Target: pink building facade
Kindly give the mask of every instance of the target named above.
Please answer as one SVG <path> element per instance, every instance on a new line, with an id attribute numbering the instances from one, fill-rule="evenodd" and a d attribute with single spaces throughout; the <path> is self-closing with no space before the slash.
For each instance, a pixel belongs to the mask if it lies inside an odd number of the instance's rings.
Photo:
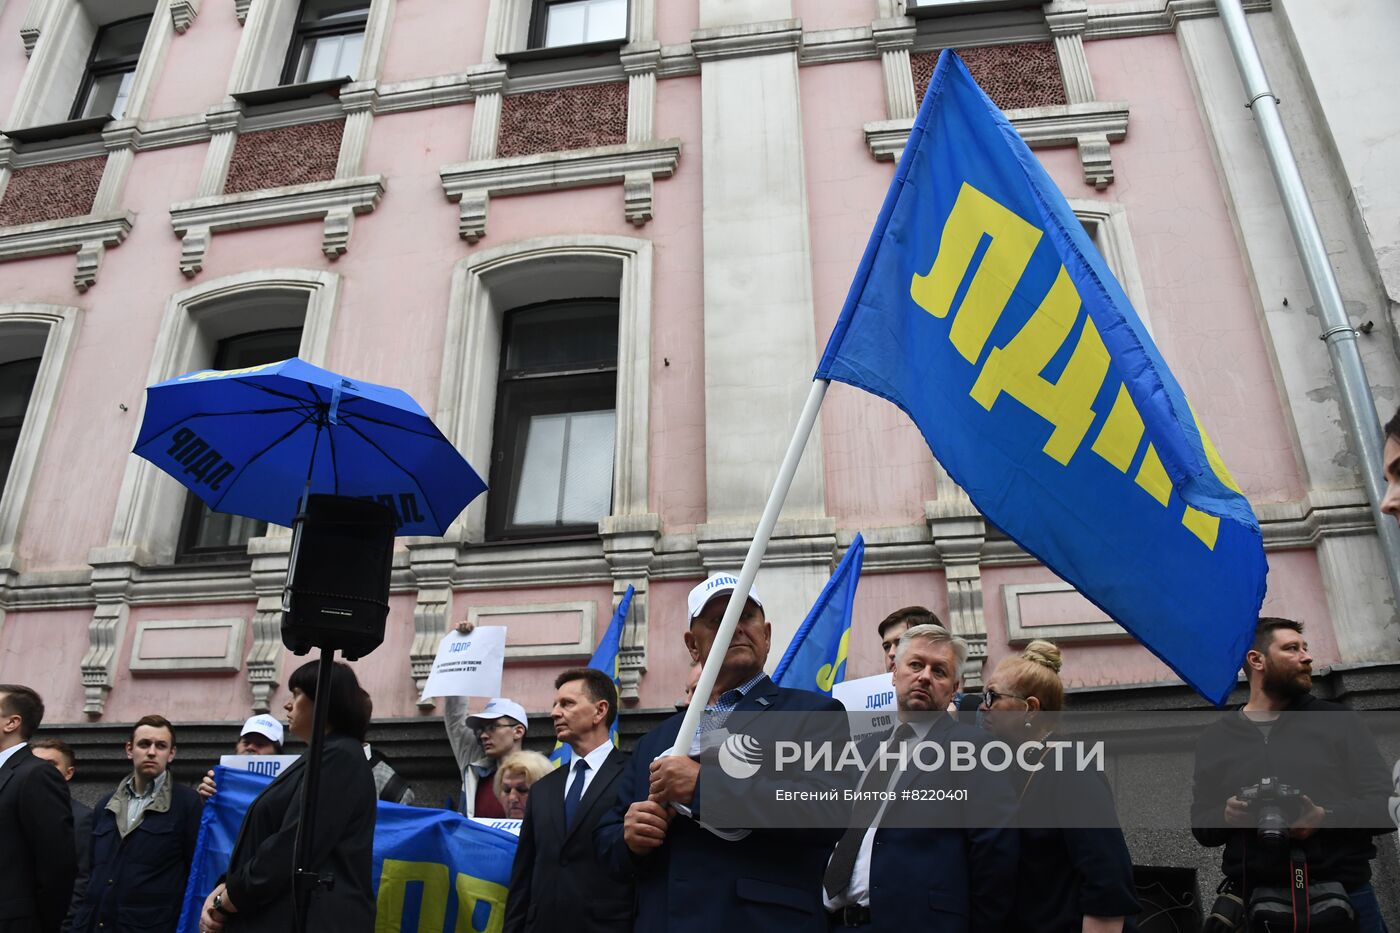
<path id="1" fill-rule="evenodd" d="M 1318 665 L 1394 671 L 1400 628 L 1310 300 L 1212 3 L 1180 1 L 926 2 L 891 0 L 641 0 L 319 3 L 311 0 L 7 0 L 0 16 L 0 372 L 0 422 L 12 449 L 0 505 L 0 682 L 30 682 L 45 695 L 49 724 L 122 724 L 155 710 L 179 719 L 229 723 L 281 703 L 294 659 L 280 646 L 279 611 L 288 533 L 200 514 L 178 483 L 131 455 L 147 385 L 195 369 L 289 355 L 410 392 L 493 485 L 442 538 L 400 540 L 385 645 L 356 665 L 383 719 L 433 718 L 418 696 L 439 637 L 461 617 L 510 629 L 504 691 L 536 714 L 548 710 L 554 673 L 589 657 L 625 587 L 637 588 L 620 664 L 627 709 L 664 710 L 683 692 L 685 593 L 710 570 L 738 568 L 940 48 L 955 48 L 1044 162 L 1120 278 L 1261 520 L 1271 568 L 1266 612 L 1304 619 Z M 856 532 L 868 542 L 850 647 L 849 677 L 881 671 L 875 623 L 897 607 L 926 604 L 975 646 L 968 685 L 980 684 L 980 666 L 1039 636 L 1061 642 L 1069 685 L 1083 692 L 1166 688 L 1179 682 L 1114 624 L 987 523 L 940 469 L 905 416 L 883 401 L 837 385 L 830 392 L 758 581 L 774 628 L 774 661 Z M 1356 324 L 1378 405 L 1386 416 L 1400 400 L 1393 314 L 1400 285 L 1396 192 L 1379 167 L 1400 147 L 1367 131 L 1366 114 L 1393 129 L 1396 104 L 1381 93 L 1398 18 L 1377 4 L 1343 63 L 1328 40 L 1332 14 L 1299 0 L 1247 4 Z"/>

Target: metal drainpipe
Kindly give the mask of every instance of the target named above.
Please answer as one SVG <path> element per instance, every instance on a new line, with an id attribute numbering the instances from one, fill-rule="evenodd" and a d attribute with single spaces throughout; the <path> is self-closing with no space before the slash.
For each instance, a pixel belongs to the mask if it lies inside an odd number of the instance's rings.
<path id="1" fill-rule="evenodd" d="M 1354 449 L 1360 458 L 1359 469 L 1375 521 L 1393 595 L 1400 607 L 1400 525 L 1379 510 L 1385 490 L 1382 460 L 1384 440 L 1354 331 L 1349 321 L 1299 170 L 1279 113 L 1278 100 L 1272 93 L 1240 0 L 1217 0 L 1218 11 L 1247 95 L 1246 107 L 1252 109 L 1314 301 L 1320 310 L 1322 335 L 1331 359 L 1334 376 L 1341 393 L 1340 404 Z"/>

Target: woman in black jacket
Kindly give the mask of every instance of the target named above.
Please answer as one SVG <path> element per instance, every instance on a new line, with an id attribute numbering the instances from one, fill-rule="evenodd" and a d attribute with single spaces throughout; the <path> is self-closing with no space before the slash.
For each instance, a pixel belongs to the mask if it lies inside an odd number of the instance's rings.
<path id="1" fill-rule="evenodd" d="M 342 663 L 334 664 L 328 697 L 316 697 L 319 660 L 301 666 L 289 679 L 291 696 L 286 705 L 289 732 L 310 743 L 316 702 L 327 702 L 327 724 L 318 795 L 314 837 L 308 845 L 310 870 L 334 875 L 334 887 L 317 889 L 312 898 L 307 929 L 340 933 L 371 933 L 375 919 L 371 869 L 376 803 L 375 784 L 362 747 L 368 722 L 362 693 L 352 669 Z M 294 929 L 293 856 L 306 768 L 306 756 L 283 771 L 253 802 L 244 818 L 225 878 L 207 897 L 200 917 L 203 931 L 290 931 Z"/>
<path id="2" fill-rule="evenodd" d="M 1054 756 L 1039 762 L 1040 768 L 1019 775 L 1020 855 L 1010 929 L 1048 933 L 1114 933 L 1137 930 L 1133 919 L 1140 909 L 1134 889 L 1130 854 L 1116 818 L 1111 791 L 1100 772 L 1075 770 L 1073 755 L 1064 755 L 1068 767 L 1054 768 Z M 1043 749 L 1053 727 L 1053 715 L 1064 708 L 1064 689 L 1059 674 L 1061 659 L 1058 647 L 1047 641 L 1035 640 L 1019 656 L 1004 659 L 987 679 L 982 708 L 988 730 L 1017 750 L 1026 742 L 1036 742 Z M 1016 756 L 1034 763 L 1036 745 Z M 1083 828 L 1072 828 L 1076 816 L 1085 816 Z"/>

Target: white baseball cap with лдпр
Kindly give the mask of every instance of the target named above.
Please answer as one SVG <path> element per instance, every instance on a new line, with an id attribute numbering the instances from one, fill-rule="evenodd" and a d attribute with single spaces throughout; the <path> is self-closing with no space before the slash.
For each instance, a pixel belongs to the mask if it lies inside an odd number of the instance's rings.
<path id="1" fill-rule="evenodd" d="M 528 726 L 528 715 L 523 706 L 511 700 L 503 698 L 492 698 L 480 712 L 469 715 L 466 719 L 467 726 L 473 729 L 503 717 L 509 718 L 523 726 Z"/>
<path id="2" fill-rule="evenodd" d="M 727 572 L 718 572 L 712 574 L 704 581 L 693 588 L 688 595 L 688 603 L 689 621 L 697 618 L 709 602 L 716 597 L 732 593 L 738 586 L 738 575 Z M 760 609 L 764 607 L 755 587 L 749 587 L 748 596 Z"/>

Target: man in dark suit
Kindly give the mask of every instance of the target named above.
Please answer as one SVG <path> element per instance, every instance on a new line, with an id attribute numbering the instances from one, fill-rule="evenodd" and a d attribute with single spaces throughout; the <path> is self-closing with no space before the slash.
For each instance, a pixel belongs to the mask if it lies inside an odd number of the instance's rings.
<path id="1" fill-rule="evenodd" d="M 68 788 L 61 775 L 47 762 L 34 756 L 26 744 L 43 719 L 44 706 L 38 694 L 27 686 L 0 684 L 0 841 L 0 933 L 58 933 L 69 906 L 77 864 Z"/>
<path id="2" fill-rule="evenodd" d="M 617 689 L 609 674 L 590 668 L 575 668 L 562 672 L 555 680 L 556 695 L 552 715 L 557 739 L 570 747 L 573 756 L 569 762 L 539 780 L 530 788 L 511 876 L 504 933 L 532 933 L 567 929 L 584 933 L 624 933 L 633 929 L 635 893 L 631 882 L 612 879 L 599 862 L 593 846 L 593 831 L 616 797 L 616 784 L 628 757 L 608 737 L 617 714 Z"/>
<path id="3" fill-rule="evenodd" d="M 895 792 L 895 802 L 856 803 L 849 828 L 835 847 L 823 876 L 823 894 L 832 930 L 893 931 L 917 928 L 940 933 L 996 933 L 1004 929 L 1013 900 L 1018 850 L 1018 833 L 1008 826 L 1016 804 L 1011 784 L 1004 774 L 987 770 L 921 769 L 912 763 L 940 760 L 918 744 L 939 745 L 946 752 L 954 741 L 981 749 L 989 735 L 945 712 L 960 683 L 968 646 L 937 624 L 912 626 L 900 637 L 893 679 L 900 722 L 889 735 L 862 744 L 862 759 L 869 762 L 858 791 L 865 793 Z M 945 792 L 942 803 L 900 803 L 904 789 Z"/>
<path id="4" fill-rule="evenodd" d="M 70 909 L 62 927 L 64 933 L 71 929 L 71 922 L 76 905 L 82 898 L 86 889 L 90 871 L 90 839 L 93 816 L 92 808 L 73 797 L 71 801 L 77 862 L 77 870 Z M 29 747 L 36 757 L 46 760 L 56 768 L 66 783 L 71 782 L 75 772 L 75 757 L 71 747 L 60 738 L 42 737 L 29 742 Z"/>
<path id="5" fill-rule="evenodd" d="M 711 933 L 728 930 L 825 931 L 827 922 L 820 895 L 821 875 L 839 831 L 776 829 L 741 830 L 721 835 L 697 823 L 704 818 L 701 800 L 707 782 L 696 757 L 704 743 L 692 740 L 690 756 L 669 756 L 684 714 L 679 712 L 641 740 L 619 781 L 617 801 L 594 833 L 600 856 L 617 877 L 635 879 L 639 898 L 635 929 L 641 933 Z M 735 732 L 771 712 L 786 711 L 835 716 L 844 728 L 844 709 L 821 694 L 778 687 L 763 673 L 772 638 L 758 594 L 751 589 L 737 628 L 724 658 L 699 729 L 701 735 L 727 728 Z M 684 639 L 693 660 L 703 663 L 709 657 L 729 596 L 739 583 L 733 574 L 715 574 L 692 590 L 688 600 L 691 626 Z"/>

